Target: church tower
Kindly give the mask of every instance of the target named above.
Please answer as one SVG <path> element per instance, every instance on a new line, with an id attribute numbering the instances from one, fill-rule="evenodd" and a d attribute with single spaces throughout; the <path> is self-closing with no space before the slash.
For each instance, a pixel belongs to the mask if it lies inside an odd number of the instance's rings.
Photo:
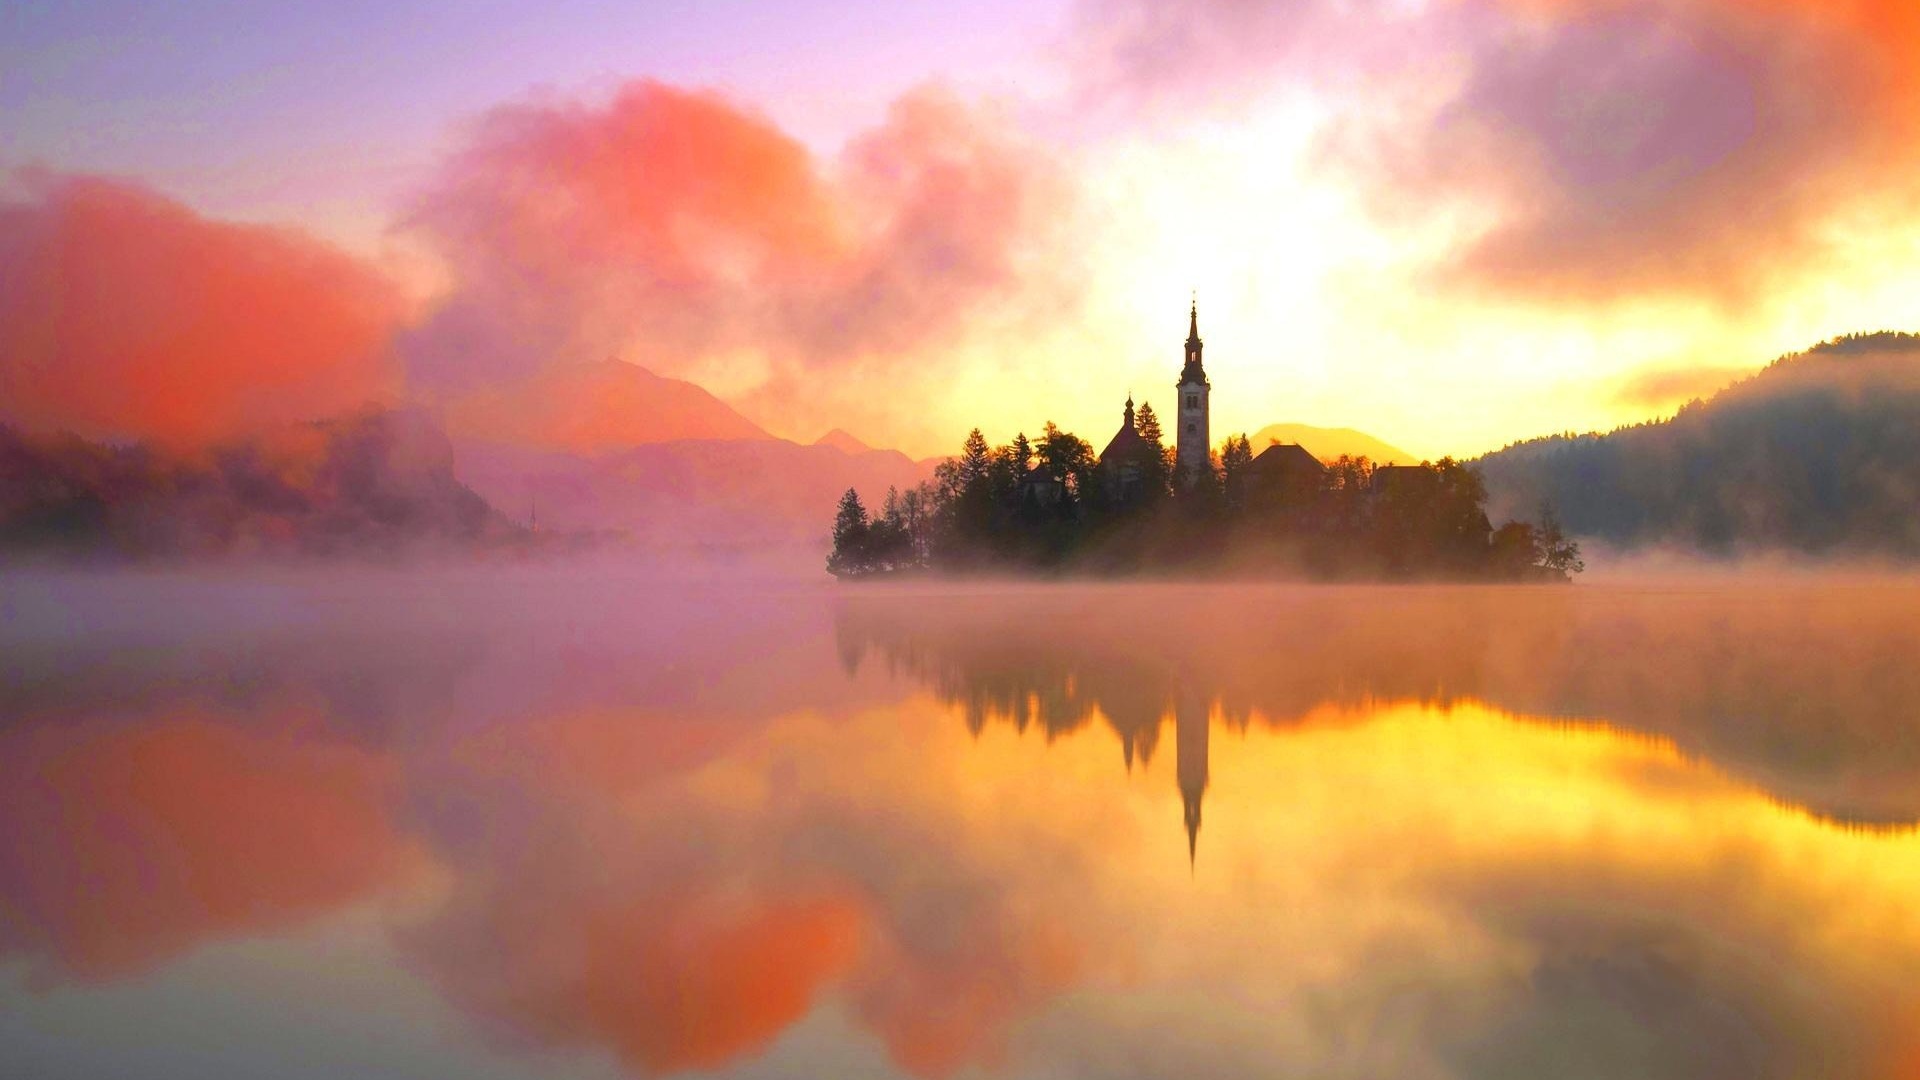
<path id="1" fill-rule="evenodd" d="M 1190 333 L 1185 345 L 1185 362 L 1177 388 L 1178 398 L 1176 445 L 1176 483 L 1179 490 L 1190 490 L 1210 470 L 1209 385 L 1202 363 L 1203 344 L 1197 329 L 1197 295 L 1190 310 Z"/>
<path id="2" fill-rule="evenodd" d="M 1176 740 L 1176 775 L 1183 806 L 1183 819 L 1189 843 L 1190 867 L 1197 857 L 1197 836 L 1201 826 L 1202 799 L 1209 783 L 1210 700 L 1190 685 L 1183 685 L 1176 694 L 1174 709 Z"/>

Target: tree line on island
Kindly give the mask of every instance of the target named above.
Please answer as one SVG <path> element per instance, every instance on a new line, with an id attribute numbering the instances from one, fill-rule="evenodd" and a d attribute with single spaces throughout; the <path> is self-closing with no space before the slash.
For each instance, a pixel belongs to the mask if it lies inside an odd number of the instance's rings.
<path id="1" fill-rule="evenodd" d="M 1246 435 L 1231 436 L 1211 456 L 1210 466 L 1191 478 L 1177 476 L 1173 452 L 1150 405 L 1142 407 L 1136 429 L 1147 449 L 1123 461 L 1101 460 L 1088 442 L 1048 422 L 1038 440 L 1022 434 L 995 448 L 975 428 L 957 456 L 940 462 L 932 479 L 905 491 L 890 487 L 880 508 L 871 511 L 852 488 L 839 498 L 827 570 L 841 579 L 920 572 L 1139 574 L 1261 573 L 1346 580 L 1433 578 L 1564 582 L 1584 569 L 1578 546 L 1544 507 L 1537 522 L 1511 521 L 1495 528 L 1486 514 L 1487 490 L 1476 469 L 1449 458 L 1412 466 L 1377 466 L 1366 458 L 1345 456 L 1323 465 L 1297 446 L 1275 446 L 1284 453 L 1258 459 Z"/>

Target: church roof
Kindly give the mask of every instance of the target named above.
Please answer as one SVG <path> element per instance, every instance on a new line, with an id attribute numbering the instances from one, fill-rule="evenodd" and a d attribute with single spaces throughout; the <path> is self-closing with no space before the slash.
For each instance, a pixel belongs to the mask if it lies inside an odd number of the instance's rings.
<path id="1" fill-rule="evenodd" d="M 1157 457 L 1152 444 L 1142 437 L 1136 428 L 1133 402 L 1129 395 L 1124 411 L 1122 424 L 1100 455 L 1100 464 Z"/>
<path id="2" fill-rule="evenodd" d="M 1151 444 L 1145 440 L 1131 424 L 1124 424 L 1107 444 L 1100 456 L 1100 462 L 1132 460 L 1141 457 L 1152 457 L 1155 453 Z"/>
<path id="3" fill-rule="evenodd" d="M 1316 475 L 1325 472 L 1325 465 L 1303 446 L 1297 443 L 1277 443 L 1270 446 L 1253 460 L 1249 467 L 1256 474 L 1286 475 L 1290 473 Z"/>

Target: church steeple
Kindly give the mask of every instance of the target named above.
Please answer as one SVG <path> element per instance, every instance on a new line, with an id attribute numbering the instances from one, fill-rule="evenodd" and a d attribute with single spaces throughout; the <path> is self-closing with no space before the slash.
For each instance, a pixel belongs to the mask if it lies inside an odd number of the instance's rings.
<path id="1" fill-rule="evenodd" d="M 1183 686 L 1176 696 L 1174 707 L 1176 742 L 1176 772 L 1183 809 L 1183 822 L 1189 843 L 1190 868 L 1197 858 L 1197 838 L 1201 825 L 1202 800 L 1208 785 L 1211 700 L 1191 686 Z"/>
<path id="2" fill-rule="evenodd" d="M 1189 335 L 1185 342 L 1184 364 L 1180 381 L 1182 385 L 1190 383 L 1208 384 L 1202 361 L 1203 341 L 1198 331 L 1197 320 L 1197 292 L 1190 307 Z"/>
<path id="3" fill-rule="evenodd" d="M 1176 483 L 1180 491 L 1189 490 L 1211 471 L 1210 458 L 1209 383 L 1202 362 L 1203 342 L 1197 330 L 1197 292 L 1190 306 L 1189 335 L 1185 344 L 1185 362 L 1176 388 L 1179 395 L 1176 440 Z"/>

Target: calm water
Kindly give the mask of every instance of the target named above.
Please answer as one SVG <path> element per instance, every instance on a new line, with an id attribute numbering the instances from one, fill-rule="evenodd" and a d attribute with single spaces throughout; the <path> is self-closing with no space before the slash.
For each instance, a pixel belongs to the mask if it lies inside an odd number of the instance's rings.
<path id="1" fill-rule="evenodd" d="M 224 579 L 11 577 L 0 589 L 0 1071 L 9 1077 L 603 1077 L 678 1074 L 768 1077 L 1914 1077 L 1920 1065 L 1920 587 L 1901 581 L 1580 588 L 990 587 L 867 592 L 794 585 L 671 584 L 630 572 L 531 572 Z"/>

